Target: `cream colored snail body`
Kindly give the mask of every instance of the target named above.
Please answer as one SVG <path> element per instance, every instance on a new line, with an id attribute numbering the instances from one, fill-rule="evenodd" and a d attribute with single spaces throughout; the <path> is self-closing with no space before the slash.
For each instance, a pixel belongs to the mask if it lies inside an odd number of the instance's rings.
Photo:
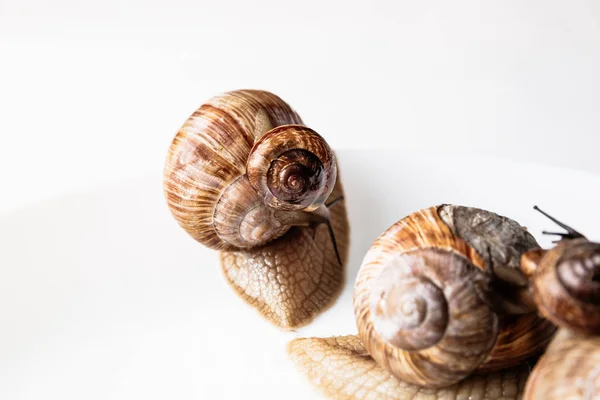
<path id="1" fill-rule="evenodd" d="M 362 342 L 356 335 L 349 335 L 324 338 L 298 338 L 287 345 L 290 356 L 301 372 L 319 391 L 329 398 L 339 400 L 356 400 L 361 399 L 380 400 L 518 400 L 522 398 L 526 381 L 529 374 L 529 366 L 525 365 L 482 374 L 474 374 L 455 384 L 442 388 L 424 388 L 395 378 L 377 364 L 367 351 Z"/>
<path id="2" fill-rule="evenodd" d="M 395 393 L 372 394 L 372 399 L 410 398 L 411 391 L 426 391 L 436 396 L 446 393 L 450 399 L 459 398 L 457 388 L 464 384 L 468 386 L 477 375 L 478 385 L 497 383 L 499 370 L 512 377 L 511 386 L 521 388 L 511 395 L 493 395 L 474 392 L 472 399 L 496 398 L 517 399 L 522 394 L 522 382 L 527 371 L 517 367 L 543 351 L 555 332 L 555 326 L 538 316 L 533 305 L 527 302 L 527 279 L 520 269 L 520 260 L 523 252 L 540 248 L 534 238 L 515 221 L 480 209 L 449 205 L 442 205 L 421 210 L 410 215 L 393 225 L 377 239 L 365 257 L 356 280 L 354 295 L 354 308 L 360 342 L 364 349 L 363 354 L 349 353 L 341 348 L 331 349 L 336 341 L 327 343 L 327 351 L 336 355 L 343 353 L 349 363 L 366 366 L 358 358 L 363 356 L 373 360 L 371 367 L 378 369 L 377 376 L 392 375 L 402 384 L 393 385 Z M 327 392 L 323 385 L 331 372 L 308 362 L 298 354 L 306 354 L 309 348 L 325 349 L 323 339 L 312 338 L 291 342 L 290 352 L 313 382 Z M 341 389 L 330 397 L 344 399 L 362 398 L 358 395 L 348 395 L 349 388 L 341 384 Z M 367 377 L 361 383 L 363 389 L 377 387 L 379 381 Z M 342 382 L 350 383 L 340 375 Z M 348 339 L 355 344 L 358 339 Z"/>
<path id="3" fill-rule="evenodd" d="M 335 154 L 319 134 L 304 125 L 297 113 L 279 97 L 266 91 L 240 90 L 215 96 L 202 105 L 183 125 L 171 144 L 164 169 L 164 189 L 170 211 L 180 225 L 196 240 L 209 248 L 221 250 L 221 265 L 228 282 L 238 294 L 270 321 L 283 328 L 291 328 L 305 324 L 320 311 L 331 304 L 342 288 L 343 268 L 348 246 L 348 225 Z"/>

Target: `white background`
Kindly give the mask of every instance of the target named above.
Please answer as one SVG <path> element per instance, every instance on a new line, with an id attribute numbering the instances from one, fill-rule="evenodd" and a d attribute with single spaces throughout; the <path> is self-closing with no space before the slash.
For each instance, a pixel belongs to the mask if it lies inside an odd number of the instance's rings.
<path id="1" fill-rule="evenodd" d="M 210 96 L 230 89 L 259 88 L 273 91 L 290 103 L 310 126 L 322 133 L 335 148 L 397 147 L 399 152 L 441 149 L 449 153 L 469 151 L 521 160 L 531 160 L 600 172 L 596 156 L 600 147 L 600 2 L 594 1 L 274 1 L 151 1 L 0 0 L 0 176 L 3 187 L 0 206 L 9 206 L 59 193 L 74 186 L 87 185 L 118 175 L 129 176 L 161 164 L 168 144 L 183 121 Z"/>
<path id="2" fill-rule="evenodd" d="M 254 394 L 281 396 L 288 387 L 297 398 L 305 398 L 306 387 L 285 361 L 284 344 L 294 336 L 344 334 L 354 329 L 350 305 L 352 279 L 369 244 L 386 227 L 411 211 L 441 202 L 480 206 L 512 217 L 530 228 L 545 246 L 540 230 L 553 227 L 530 209 L 537 202 L 594 238 L 600 239 L 595 210 L 600 200 L 597 154 L 600 143 L 600 3 L 593 1 L 295 1 L 168 1 L 0 1 L 0 312 L 0 399 L 165 399 L 238 398 Z M 199 247 L 172 222 L 161 196 L 160 173 L 169 143 L 184 120 L 211 95 L 240 88 L 269 89 L 295 107 L 306 123 L 324 135 L 340 155 L 348 191 L 353 243 L 347 287 L 336 306 L 305 330 L 284 335 L 261 321 L 228 290 L 216 266 L 216 255 Z"/>

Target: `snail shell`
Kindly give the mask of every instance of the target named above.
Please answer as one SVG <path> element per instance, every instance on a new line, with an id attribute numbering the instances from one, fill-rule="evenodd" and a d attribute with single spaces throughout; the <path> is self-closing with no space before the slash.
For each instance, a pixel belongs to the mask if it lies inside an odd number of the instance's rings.
<path id="1" fill-rule="evenodd" d="M 223 94 L 212 98 L 198 109 L 183 125 L 171 144 L 164 171 L 164 187 L 169 208 L 177 221 L 192 237 L 204 245 L 214 249 L 236 249 L 260 246 L 284 234 L 292 225 L 309 223 L 308 212 L 313 211 L 325 202 L 334 187 L 337 168 L 335 156 L 323 138 L 311 129 L 303 126 L 300 117 L 279 97 L 264 91 L 243 90 Z"/>
<path id="2" fill-rule="evenodd" d="M 529 400 L 558 400 L 581 399 L 590 400 L 600 398 L 600 336 L 584 336 L 564 328 L 559 330 L 547 349 L 534 368 L 526 385 L 524 399 Z"/>
<path id="3" fill-rule="evenodd" d="M 536 250 L 525 253 L 522 262 L 524 271 L 531 276 L 530 281 L 533 298 L 541 315 L 548 319 L 557 325 L 584 334 L 600 334 L 600 244 L 591 242 L 584 238 L 568 240 L 561 240 L 556 247 L 548 251 Z"/>
<path id="4" fill-rule="evenodd" d="M 355 284 L 354 307 L 359 335 L 369 353 L 378 364 L 402 381 L 424 387 L 444 387 L 460 381 L 478 369 L 489 371 L 515 365 L 544 349 L 555 330 L 553 326 L 535 315 L 528 305 L 519 304 L 517 294 L 526 289 L 527 279 L 519 270 L 522 252 L 539 247 L 534 238 L 514 221 L 483 210 L 459 206 L 443 205 L 425 209 L 410 215 L 392 226 L 376 240 L 364 259 Z"/>
<path id="5" fill-rule="evenodd" d="M 221 266 L 229 283 L 238 294 L 272 322 L 284 328 L 296 327 L 306 323 L 336 298 L 341 288 L 348 241 L 348 223 L 343 201 L 329 209 L 325 202 L 343 198 L 343 189 L 338 180 L 337 160 L 331 148 L 317 132 L 305 126 L 296 112 L 279 97 L 269 92 L 256 90 L 239 90 L 221 94 L 210 99 L 189 117 L 172 141 L 165 164 L 163 186 L 169 209 L 180 226 L 195 240 L 207 247 L 224 251 L 221 255 Z"/>

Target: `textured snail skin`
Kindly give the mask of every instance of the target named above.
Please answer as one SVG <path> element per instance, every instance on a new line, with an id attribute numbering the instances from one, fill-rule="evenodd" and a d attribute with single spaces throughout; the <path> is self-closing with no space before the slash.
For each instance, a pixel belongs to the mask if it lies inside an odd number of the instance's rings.
<path id="1" fill-rule="evenodd" d="M 221 266 L 229 283 L 237 293 L 269 320 L 282 328 L 292 328 L 306 324 L 320 311 L 332 304 L 341 290 L 344 274 L 326 225 L 317 226 L 328 218 L 334 232 L 341 261 L 345 263 L 348 244 L 348 223 L 344 201 L 339 202 L 329 209 L 324 205 L 344 195 L 339 182 L 336 157 L 323 138 L 317 133 L 304 125 L 297 113 L 279 97 L 269 92 L 256 90 L 238 90 L 213 97 L 195 111 L 179 130 L 170 147 L 165 164 L 163 186 L 169 209 L 180 226 L 195 240 L 207 247 L 221 251 Z"/>
<path id="2" fill-rule="evenodd" d="M 511 310 L 522 313 L 526 310 L 510 300 L 518 298 L 509 294 L 504 302 L 496 288 L 498 282 L 519 291 L 526 287 L 527 280 L 519 268 L 521 252 L 539 247 L 534 238 L 514 221 L 483 210 L 443 204 L 416 212 L 396 223 L 377 239 L 364 259 L 355 284 L 354 307 L 359 335 L 369 353 L 378 364 L 402 381 L 424 387 L 446 387 L 463 379 L 476 370 L 491 371 L 516 365 L 542 351 L 554 333 L 555 327 L 532 312 L 520 315 L 510 315 Z"/>
<path id="3" fill-rule="evenodd" d="M 591 400 L 600 398 L 600 336 L 588 336 L 580 335 L 563 328 L 557 334 L 533 369 L 530 377 L 526 385 L 524 399 L 529 400 Z"/>
<path id="4" fill-rule="evenodd" d="M 460 382 L 444 388 L 425 388 L 404 382 L 393 377 L 373 360 L 357 336 L 351 335 L 327 338 L 303 338 L 293 340 L 288 346 L 288 353 L 302 375 L 329 398 L 340 400 L 366 399 L 371 400 L 521 400 L 529 369 L 527 365 L 492 373 L 480 375 L 473 375 Z"/>
<path id="5" fill-rule="evenodd" d="M 316 228 L 293 228 L 281 238 L 261 247 L 249 250 L 231 251 L 221 251 L 221 266 L 229 284 L 245 301 L 255 307 L 262 316 L 276 325 L 286 329 L 308 324 L 319 313 L 329 307 L 342 289 L 344 280 L 344 270 L 335 257 L 326 227 L 322 225 Z M 343 203 L 339 203 L 331 208 L 331 220 L 342 261 L 345 265 L 348 255 L 349 231 L 345 207 Z M 343 193 L 339 178 L 330 198 L 336 198 Z"/>
<path id="6" fill-rule="evenodd" d="M 550 320 L 557 325 L 584 334 L 600 334 L 600 244 L 583 239 L 561 240 L 556 247 L 550 250 L 543 252 L 534 251 L 525 253 L 522 258 L 523 270 L 531 275 L 530 284 L 533 297 L 541 315 Z"/>

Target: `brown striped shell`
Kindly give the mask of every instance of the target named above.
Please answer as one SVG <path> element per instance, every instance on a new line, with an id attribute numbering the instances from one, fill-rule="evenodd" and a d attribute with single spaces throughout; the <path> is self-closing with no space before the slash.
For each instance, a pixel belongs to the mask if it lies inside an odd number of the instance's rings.
<path id="1" fill-rule="evenodd" d="M 172 141 L 165 164 L 163 185 L 169 209 L 181 227 L 194 239 L 207 247 L 224 251 L 221 255 L 221 266 L 228 282 L 240 296 L 270 321 L 284 329 L 303 325 L 332 303 L 341 290 L 343 279 L 343 263 L 347 257 L 348 239 L 348 224 L 344 202 L 331 205 L 343 197 L 335 155 L 321 135 L 306 126 L 295 111 L 279 97 L 269 92 L 257 90 L 239 90 L 221 94 L 210 99 L 189 117 Z"/>
<path id="2" fill-rule="evenodd" d="M 533 251 L 525 253 L 522 261 L 524 270 L 531 275 L 530 284 L 533 298 L 541 315 L 559 326 L 573 330 L 583 334 L 600 334 L 600 244 L 591 242 L 584 238 L 560 241 L 556 247 L 547 251 Z"/>
<path id="3" fill-rule="evenodd" d="M 478 369 L 489 371 L 515 366 L 543 349 L 555 330 L 554 326 L 536 316 L 527 304 L 519 304 L 519 293 L 526 288 L 527 280 L 519 269 L 522 252 L 539 247 L 533 237 L 514 221 L 483 210 L 461 206 L 443 205 L 425 209 L 410 215 L 392 226 L 376 240 L 364 259 L 355 284 L 354 305 L 359 335 L 370 355 L 385 369 L 402 381 L 424 387 L 444 387 L 460 381 Z"/>
<path id="4" fill-rule="evenodd" d="M 164 171 L 164 188 L 171 213 L 182 227 L 195 239 L 206 246 L 215 249 L 230 249 L 251 248 L 265 244 L 282 235 L 293 225 L 308 225 L 311 221 L 307 213 L 313 211 L 323 204 L 333 189 L 336 177 L 336 162 L 334 154 L 320 135 L 305 126 L 296 112 L 277 96 L 265 91 L 241 90 L 213 97 L 198 109 L 183 125 L 171 144 Z"/>
<path id="5" fill-rule="evenodd" d="M 600 399 L 600 336 L 596 335 L 592 336 L 581 335 L 567 329 L 561 328 L 533 369 L 526 384 L 524 398 L 526 400 L 587 400 Z"/>

